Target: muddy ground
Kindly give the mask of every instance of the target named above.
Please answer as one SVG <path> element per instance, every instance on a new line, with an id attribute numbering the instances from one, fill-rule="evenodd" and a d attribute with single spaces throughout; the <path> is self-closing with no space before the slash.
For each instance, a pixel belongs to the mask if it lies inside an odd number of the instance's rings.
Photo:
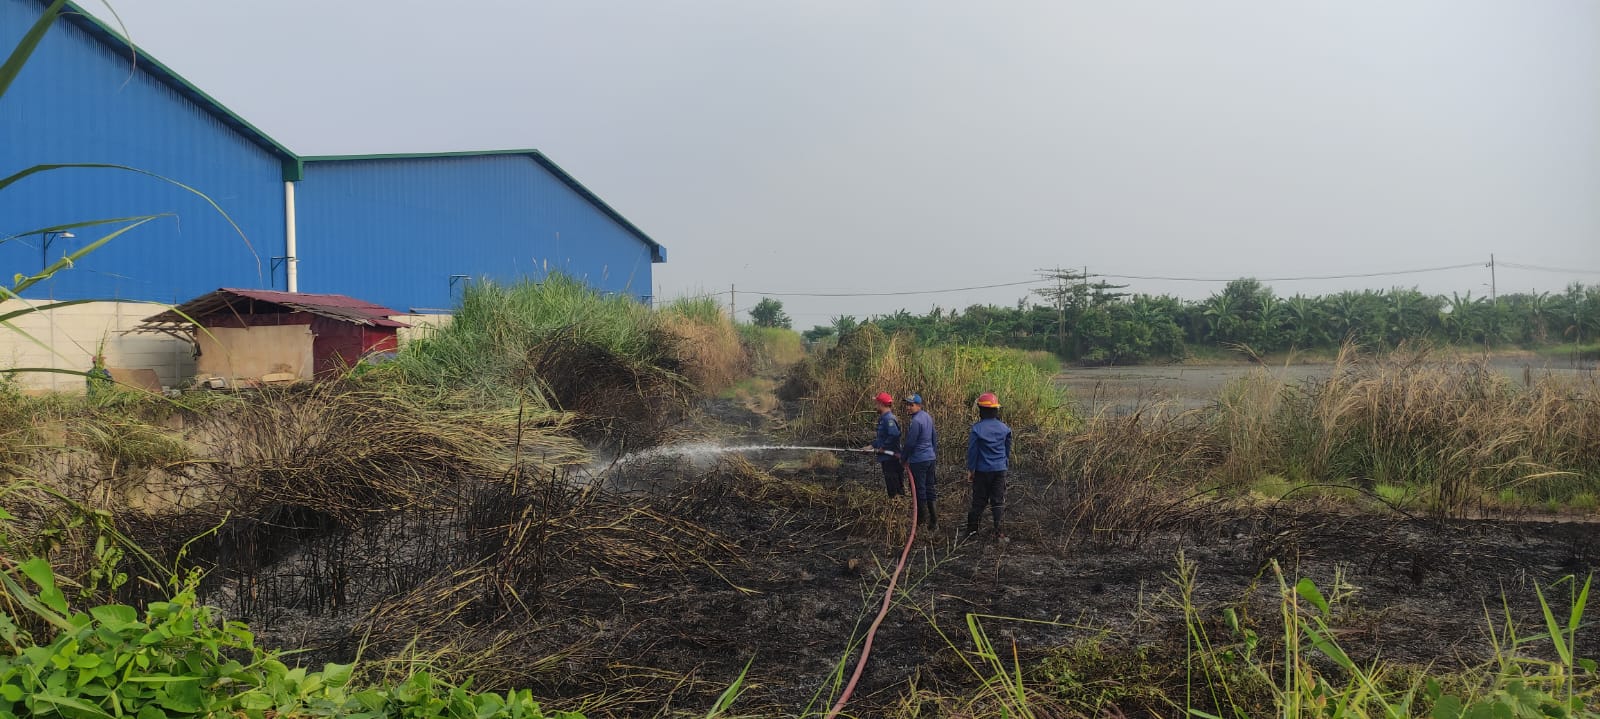
<path id="1" fill-rule="evenodd" d="M 852 710 L 858 716 L 885 716 L 912 688 L 959 694 L 983 681 L 962 659 L 972 659 L 966 616 L 976 613 L 988 635 L 1031 667 L 1072 647 L 1100 646 L 1099 655 L 1146 647 L 1160 670 L 1111 664 L 1095 669 L 1119 681 L 1182 682 L 1183 623 L 1172 601 L 1179 554 L 1197 567 L 1196 600 L 1219 641 L 1229 641 L 1219 622 L 1223 608 L 1235 608 L 1269 639 L 1279 622 L 1274 561 L 1291 577 L 1308 576 L 1333 595 L 1339 639 L 1354 656 L 1452 668 L 1488 657 L 1485 610 L 1498 616 L 1503 599 L 1525 623 L 1538 616 L 1534 586 L 1592 572 L 1600 561 L 1600 539 L 1593 525 L 1495 521 L 1434 523 L 1395 517 L 1308 513 L 1289 505 L 1199 510 L 1180 518 L 1154 507 L 1146 531 L 1069 535 L 1056 510 L 1070 493 L 1070 478 L 1013 477 L 1007 522 L 1010 541 L 954 541 L 968 497 L 954 467 L 942 466 L 939 529 L 919 536 L 895 607 L 881 630 Z M 791 716 L 827 707 L 842 659 L 877 607 L 884 578 L 904 536 L 906 505 L 883 497 L 877 468 L 869 456 L 845 455 L 838 464 L 807 454 L 768 452 L 737 458 L 670 459 L 634 464 L 562 496 L 578 505 L 604 493 L 584 532 L 552 532 L 539 551 L 550 555 L 512 611 L 462 612 L 429 641 L 503 635 L 493 672 L 484 673 L 479 686 L 520 685 L 596 716 L 646 716 L 675 711 L 704 713 L 720 690 L 750 661 L 750 687 L 737 706 L 745 713 Z M 430 601 L 418 575 L 454 576 L 423 558 L 449 553 L 450 536 L 398 540 L 392 534 L 350 538 L 343 554 L 421 555 L 380 575 L 347 574 L 340 602 L 255 606 L 248 618 L 267 644 L 303 650 L 306 663 L 349 659 L 364 642 L 401 641 L 412 628 L 407 607 Z M 773 439 L 782 419 L 724 399 L 680 429 L 680 437 L 738 443 Z M 594 529 L 634 521 L 644 512 L 649 518 L 648 545 Z M 290 550 L 279 564 L 283 575 L 303 574 L 309 563 Z M 236 598 L 242 588 L 226 583 L 212 598 Z M 1587 627 L 1577 646 L 1592 648 L 1600 633 Z M 1133 701 L 1129 715 L 1161 714 Z M 677 553 L 652 554 L 670 544 Z"/>

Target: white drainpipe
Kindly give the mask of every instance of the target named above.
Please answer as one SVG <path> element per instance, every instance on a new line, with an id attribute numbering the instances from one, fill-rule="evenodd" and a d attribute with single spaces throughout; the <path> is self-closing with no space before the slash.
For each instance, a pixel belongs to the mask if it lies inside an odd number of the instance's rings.
<path id="1" fill-rule="evenodd" d="M 285 221 L 286 225 L 285 246 L 286 284 L 288 293 L 298 292 L 297 249 L 295 195 L 295 184 L 287 181 L 283 184 L 285 188 Z"/>

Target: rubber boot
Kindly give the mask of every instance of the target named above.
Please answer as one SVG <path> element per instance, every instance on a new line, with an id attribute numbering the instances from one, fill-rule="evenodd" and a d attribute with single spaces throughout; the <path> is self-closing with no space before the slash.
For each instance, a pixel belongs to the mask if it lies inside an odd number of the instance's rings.
<path id="1" fill-rule="evenodd" d="M 928 519 L 928 528 L 931 530 L 937 530 L 937 518 L 935 510 L 935 501 L 930 501 L 925 504 L 926 512 Z"/>
<path id="2" fill-rule="evenodd" d="M 917 501 L 917 525 L 921 527 L 928 525 L 929 515 L 928 503 L 925 501 Z"/>

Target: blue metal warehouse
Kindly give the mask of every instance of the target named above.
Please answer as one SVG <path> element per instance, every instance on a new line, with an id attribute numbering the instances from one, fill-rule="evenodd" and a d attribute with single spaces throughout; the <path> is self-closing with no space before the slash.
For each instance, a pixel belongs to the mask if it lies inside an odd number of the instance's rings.
<path id="1" fill-rule="evenodd" d="M 652 263 L 665 261 L 665 250 L 543 155 L 530 149 L 498 152 L 305 158 L 304 179 L 296 190 L 299 233 L 299 278 L 302 288 L 360 285 L 361 292 L 339 291 L 391 306 L 430 309 L 448 307 L 465 282 L 483 274 L 535 276 L 558 269 L 604 291 L 650 295 Z"/>
<path id="2" fill-rule="evenodd" d="M 561 269 L 603 290 L 646 298 L 652 293 L 652 264 L 666 260 L 664 249 L 543 154 L 530 150 L 438 154 L 331 157 L 300 157 L 86 14 L 78 9 L 57 21 L 0 104 L 0 178 L 41 163 L 102 163 L 139 169 L 64 169 L 28 177 L 0 194 L 0 270 L 28 274 L 110 231 L 105 228 L 78 229 L 72 239 L 38 229 L 84 220 L 169 213 L 119 238 L 36 290 L 37 296 L 179 302 L 223 286 L 344 294 L 402 309 L 447 309 L 464 282 L 484 277 L 505 281 Z M 0 0 L 0 52 L 9 52 L 47 3 L 40 0 Z"/>

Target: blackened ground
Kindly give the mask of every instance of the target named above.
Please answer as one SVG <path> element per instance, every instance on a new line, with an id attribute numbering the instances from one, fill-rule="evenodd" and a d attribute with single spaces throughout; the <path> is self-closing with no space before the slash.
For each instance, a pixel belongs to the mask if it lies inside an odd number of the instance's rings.
<path id="1" fill-rule="evenodd" d="M 1547 587 L 1567 574 L 1588 575 L 1600 561 L 1594 526 L 1585 524 L 1478 521 L 1443 524 L 1382 517 L 1276 511 L 1196 518 L 1185 527 L 1148 535 L 1139 546 L 1065 536 L 1053 532 L 1049 493 L 1031 491 L 1025 477 L 1014 484 L 1010 543 L 953 541 L 965 495 L 957 482 L 947 482 L 940 531 L 916 545 L 906 590 L 878 638 L 864 681 L 865 706 L 893 704 L 915 678 L 922 685 L 958 691 L 982 681 L 961 662 L 959 652 L 975 648 L 965 626 L 968 613 L 989 616 L 980 622 L 995 641 L 1014 642 L 1026 665 L 1072 644 L 1101 637 L 1123 645 L 1154 646 L 1173 660 L 1182 661 L 1183 615 L 1172 602 L 1179 554 L 1197 566 L 1196 604 L 1207 623 L 1219 623 L 1223 608 L 1236 608 L 1268 640 L 1279 621 L 1280 586 L 1272 568 L 1275 561 L 1290 583 L 1307 576 L 1336 600 L 1333 620 L 1345 648 L 1357 658 L 1456 667 L 1490 658 L 1485 612 L 1498 619 L 1504 600 L 1530 633 L 1539 630 L 1535 582 Z M 703 666 L 705 674 L 731 676 L 753 655 L 759 686 L 748 700 L 791 712 L 803 707 L 847 650 L 847 639 L 861 624 L 898 546 L 881 538 L 866 539 L 827 531 L 822 516 L 796 520 L 792 508 L 719 501 L 699 519 L 740 542 L 750 567 L 728 578 L 760 593 L 747 595 L 709 581 L 672 603 L 677 633 L 703 638 L 675 643 L 667 667 Z M 833 492 L 873 491 L 877 467 L 854 461 L 833 472 L 777 472 L 779 481 L 817 484 Z M 1580 646 L 1594 646 L 1595 629 L 1580 631 Z M 869 569 L 859 576 L 850 571 L 853 559 Z"/>
<path id="2" fill-rule="evenodd" d="M 738 704 L 741 713 L 791 716 L 829 704 L 838 670 L 879 602 L 885 572 L 898 553 L 908 522 L 908 505 L 882 496 L 878 467 L 866 456 L 845 455 L 837 465 L 811 456 L 777 452 L 706 462 L 670 459 L 628 466 L 618 484 L 639 489 L 624 494 L 556 485 L 543 499 L 506 495 L 546 514 L 538 563 L 494 553 L 508 567 L 474 586 L 515 585 L 515 601 L 473 590 L 434 590 L 473 568 L 434 560 L 449 549 L 421 551 L 383 587 L 360 577 L 343 577 L 345 598 L 308 612 L 285 606 L 252 618 L 266 643 L 307 650 L 305 663 L 348 659 L 365 639 L 369 657 L 403 647 L 415 626 L 429 644 L 493 650 L 477 686 L 526 686 L 561 706 L 582 707 L 586 698 L 608 697 L 588 710 L 592 716 L 647 716 L 678 711 L 702 714 L 749 661 L 749 688 Z M 1031 667 L 1085 641 L 1148 649 L 1160 671 L 1128 667 L 1124 681 L 1180 682 L 1184 621 L 1173 600 L 1180 555 L 1197 569 L 1194 602 L 1220 642 L 1222 609 L 1233 608 L 1271 644 L 1280 598 L 1274 562 L 1290 581 L 1310 576 L 1334 601 L 1339 639 L 1354 656 L 1452 667 L 1488 657 L 1485 611 L 1499 617 L 1503 600 L 1524 623 L 1538 616 L 1534 587 L 1594 571 L 1600 552 L 1594 525 L 1483 520 L 1440 524 L 1380 516 L 1301 512 L 1294 508 L 1207 508 L 1143 533 L 1068 534 L 1057 510 L 1071 489 L 1071 478 L 1012 477 L 1007 523 L 1011 541 L 954 541 L 968 497 L 956 467 L 941 467 L 940 530 L 919 537 L 897 602 L 879 636 L 852 710 L 858 716 L 884 716 L 912 686 L 957 694 L 984 680 L 963 662 L 973 648 L 966 617 L 975 613 L 988 636 Z M 340 556 L 388 552 L 401 560 L 412 555 L 385 537 L 412 536 L 407 545 L 447 547 L 515 526 L 516 512 L 505 510 L 508 520 L 487 523 L 470 511 L 438 521 L 463 527 L 418 540 L 425 518 L 401 517 L 407 532 L 372 531 L 370 538 L 350 537 Z M 678 434 L 771 440 L 774 420 L 727 403 Z M 407 624 L 408 606 L 451 601 L 463 591 L 473 593 L 461 612 L 437 623 Z M 286 577 L 306 572 L 291 548 L 279 565 Z M 1600 638 L 1583 629 L 1579 648 Z M 1132 701 L 1130 716 L 1149 709 Z"/>

